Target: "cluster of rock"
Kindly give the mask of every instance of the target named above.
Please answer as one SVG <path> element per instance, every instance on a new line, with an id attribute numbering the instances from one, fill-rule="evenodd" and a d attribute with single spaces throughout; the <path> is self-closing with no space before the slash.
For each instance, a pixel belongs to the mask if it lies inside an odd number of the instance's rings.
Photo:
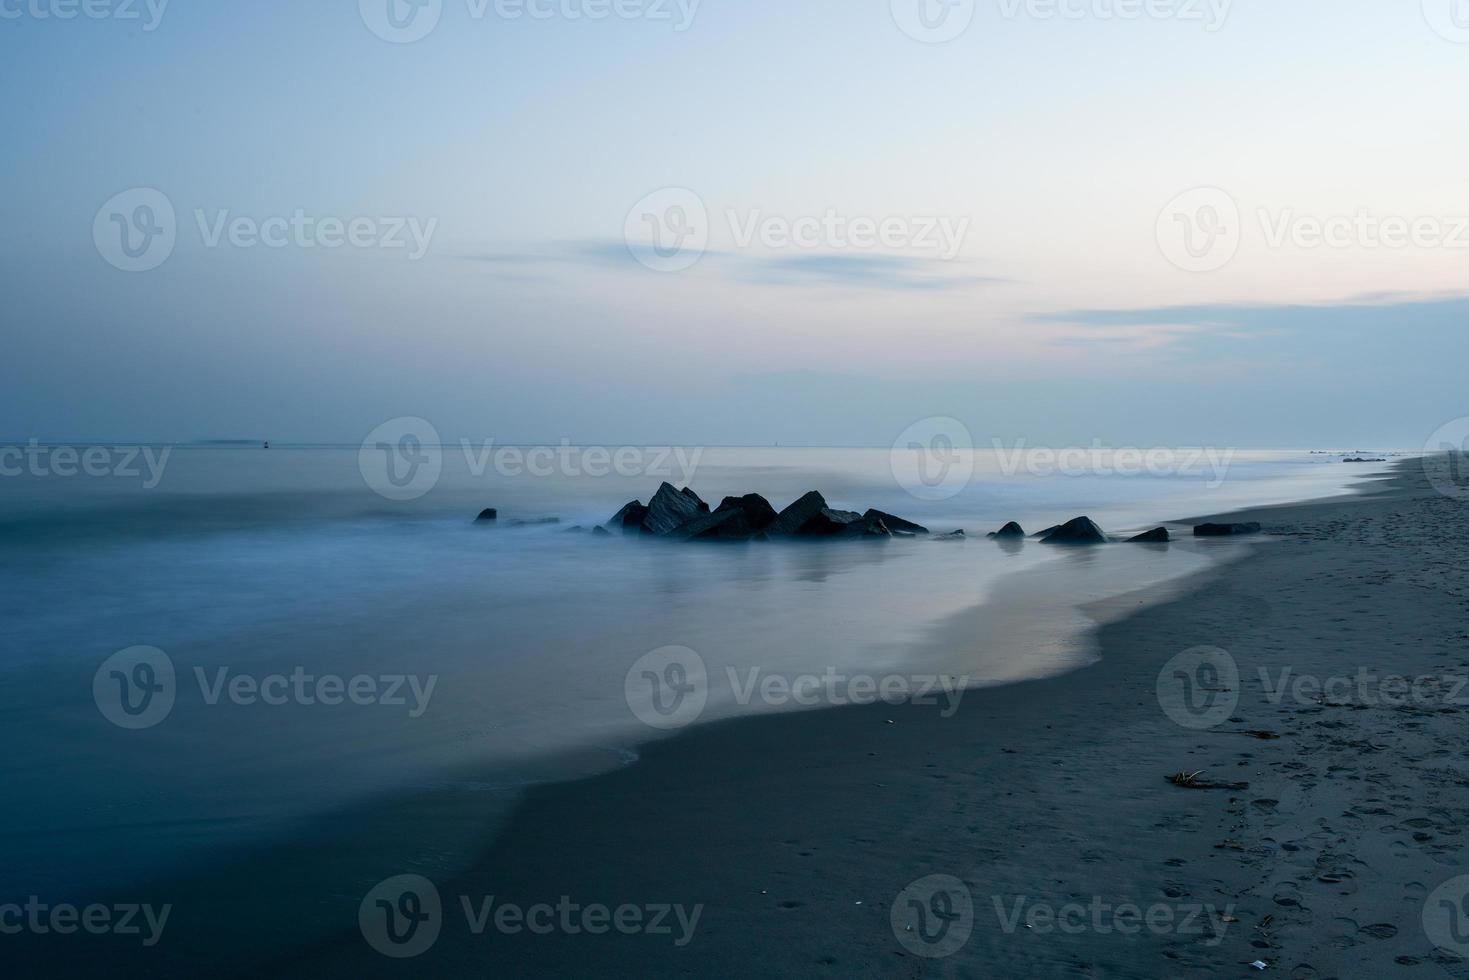
<path id="1" fill-rule="evenodd" d="M 714 509 L 690 488 L 677 489 L 665 481 L 646 505 L 636 499 L 626 504 L 605 525 L 592 528 L 593 534 L 636 534 L 678 541 L 741 541 L 783 538 L 884 538 L 929 535 L 929 528 L 874 508 L 861 513 L 831 508 L 820 493 L 812 490 L 778 513 L 760 493 L 726 498 Z M 1056 545 L 1091 545 L 1119 541 L 1154 544 L 1170 542 L 1170 532 L 1162 526 L 1128 538 L 1110 537 L 1092 520 L 1083 516 L 1028 536 L 1021 525 L 1012 521 L 986 537 L 999 541 L 1022 541 L 1029 538 Z M 1216 537 L 1255 534 L 1261 531 L 1260 523 L 1205 524 L 1193 528 L 1194 537 Z M 512 526 L 558 523 L 558 518 L 509 521 Z M 933 540 L 963 540 L 963 529 L 932 536 Z M 476 519 L 483 524 L 499 520 L 495 509 L 485 509 Z M 568 530 L 584 530 L 579 525 Z"/>
<path id="2" fill-rule="evenodd" d="M 654 536 L 676 540 L 765 540 L 784 537 L 817 537 L 834 538 L 914 536 L 928 534 L 928 528 L 873 508 L 861 513 L 831 508 L 820 493 L 812 490 L 778 513 L 763 496 L 753 493 L 724 499 L 717 508 L 712 508 L 690 488 L 680 490 L 665 482 L 646 505 L 636 500 L 625 505 L 605 526 L 613 532 Z"/>
<path id="3" fill-rule="evenodd" d="M 1043 543 L 1076 545 L 1099 544 L 1114 540 L 1104 533 L 1100 527 L 1088 517 L 1082 516 L 1061 525 L 1056 525 L 1029 536 Z M 1024 540 L 1027 536 L 1022 526 L 1015 522 L 1009 522 L 997 532 L 992 532 L 987 536 L 993 540 Z M 1166 543 L 1170 540 L 1167 528 L 1159 527 L 1124 540 L 1130 543 Z"/>

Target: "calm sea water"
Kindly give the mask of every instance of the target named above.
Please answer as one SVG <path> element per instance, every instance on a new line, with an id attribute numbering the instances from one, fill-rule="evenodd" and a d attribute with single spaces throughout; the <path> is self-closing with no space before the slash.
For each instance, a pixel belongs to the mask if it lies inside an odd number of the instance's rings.
<path id="1" fill-rule="evenodd" d="M 971 683 L 993 683 L 1066 667 L 1066 643 L 987 641 L 935 647 L 935 625 L 986 600 L 997 584 L 1024 573 L 1040 584 L 1065 568 L 1068 598 L 1097 598 L 1198 569 L 1209 556 L 1194 545 L 1094 549 L 1084 561 L 1034 543 L 1004 549 L 981 536 L 1013 518 L 1033 530 L 1085 513 L 1118 534 L 1198 513 L 1340 493 L 1373 469 L 1298 452 L 1238 453 L 1222 473 L 1201 462 L 1191 473 L 1044 475 L 1011 471 L 998 453 L 968 454 L 974 473 L 954 496 L 904 490 L 887 450 L 710 449 L 695 457 L 643 458 L 637 475 L 526 475 L 447 449 L 432 489 L 408 501 L 373 492 L 356 448 L 177 448 L 151 488 L 146 477 L 27 474 L 0 479 L 0 602 L 3 606 L 0 781 L 7 787 L 0 841 L 7 890 L 85 898 L 135 881 L 203 874 L 388 795 L 445 793 L 482 803 L 459 835 L 418 825 L 374 846 L 432 850 L 449 866 L 528 781 L 574 775 L 624 763 L 656 730 L 641 722 L 627 702 L 628 671 L 645 653 L 670 646 L 696 651 L 709 670 L 708 702 L 698 721 L 795 706 L 757 697 L 742 705 L 728 674 L 966 674 Z M 971 539 L 682 547 L 567 531 L 569 525 L 602 523 L 628 499 L 648 499 L 664 475 L 677 480 L 692 462 L 691 485 L 708 500 L 758 490 L 779 508 L 813 487 L 838 507 L 878 507 L 944 530 L 967 528 Z M 93 683 L 107 657 L 140 644 L 163 650 L 176 670 L 175 702 L 163 720 L 137 731 L 114 724 L 98 704 L 115 678 Z M 214 691 L 216 684 L 296 675 L 370 678 L 381 696 L 398 676 L 419 679 L 395 690 L 405 703 L 274 703 Z M 500 508 L 499 527 L 476 526 L 471 519 L 486 505 Z M 560 525 L 509 526 L 554 515 Z"/>

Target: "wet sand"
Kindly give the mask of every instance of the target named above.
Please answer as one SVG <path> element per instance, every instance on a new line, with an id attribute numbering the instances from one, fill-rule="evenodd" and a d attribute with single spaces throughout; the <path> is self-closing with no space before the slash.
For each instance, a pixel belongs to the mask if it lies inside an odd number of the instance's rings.
<path id="1" fill-rule="evenodd" d="M 444 910 L 437 942 L 415 959 L 392 960 L 370 951 L 355 930 L 275 968 L 279 976 L 679 976 L 1062 977 L 1249 976 L 1257 959 L 1278 977 L 1469 975 L 1469 964 L 1432 943 L 1421 920 L 1429 893 L 1466 870 L 1459 837 L 1469 817 L 1469 749 L 1462 735 L 1469 690 L 1453 690 L 1469 673 L 1469 590 L 1466 503 L 1434 493 L 1414 460 L 1369 494 L 1236 515 L 1266 526 L 1243 560 L 1194 578 L 1181 595 L 1129 617 L 1119 613 L 1149 597 L 1131 596 L 1096 608 L 1098 661 L 1057 678 L 969 692 L 952 718 L 935 706 L 863 706 L 752 718 L 701 726 L 646 747 L 641 763 L 591 780 L 535 788 L 468 874 L 435 882 Z M 1169 715 L 1172 657 L 1200 645 L 1227 651 L 1240 674 L 1195 705 L 1224 703 L 1227 716 L 1200 728 L 1209 715 Z M 543 903 L 564 908 L 549 934 L 490 927 L 476 935 L 461 902 L 480 910 L 486 897 L 523 908 Z M 691 931 L 669 911 L 656 934 L 644 927 L 590 934 L 579 908 L 638 906 L 645 927 L 662 905 L 700 911 Z M 1426 679 L 1408 696 L 1359 681 L 1360 671 Z M 1200 770 L 1225 789 L 1179 788 L 1164 776 Z M 960 904 L 933 905 L 932 894 L 948 887 Z"/>

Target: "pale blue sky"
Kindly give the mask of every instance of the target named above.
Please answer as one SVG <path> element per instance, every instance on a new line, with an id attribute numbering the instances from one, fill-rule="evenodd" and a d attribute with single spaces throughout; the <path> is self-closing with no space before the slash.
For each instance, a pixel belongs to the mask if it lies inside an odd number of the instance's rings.
<path id="1" fill-rule="evenodd" d="M 505 19 L 469 0 L 444 0 L 436 28 L 416 43 L 389 43 L 370 31 L 355 0 L 168 3 L 153 30 L 142 0 L 139 20 L 38 18 L 58 0 L 2 0 L 0 4 L 0 172 L 5 173 L 0 279 L 13 372 L 0 397 L 4 438 L 136 440 L 235 437 L 354 443 L 389 416 L 425 416 L 450 440 L 884 445 L 924 415 L 958 416 L 978 438 L 1056 443 L 1413 446 L 1466 409 L 1450 368 L 1469 354 L 1469 132 L 1463 125 L 1469 42 L 1443 26 L 1451 0 L 1235 0 L 1217 26 L 1182 18 L 1203 0 L 1160 0 L 1165 18 L 1107 19 L 1117 0 L 1070 0 L 1071 20 L 1013 0 L 979 0 L 967 31 L 944 44 L 921 43 L 901 31 L 887 0 L 702 0 L 684 31 L 671 19 Z M 401 249 L 210 246 L 195 212 L 263 220 L 301 211 L 314 218 L 406 219 L 433 231 L 421 260 Z M 922 247 L 775 246 L 738 240 L 737 227 L 756 218 L 786 223 L 830 212 L 846 219 L 946 220 L 965 230 L 951 262 Z M 690 189 L 708 210 L 708 252 L 685 272 L 650 271 L 628 253 L 623 228 L 634 203 L 665 186 Z M 138 187 L 158 189 L 177 211 L 177 243 L 165 262 L 145 273 L 114 269 L 94 245 L 93 219 L 112 196 Z M 1179 269 L 1157 231 L 1170 200 L 1195 187 L 1220 188 L 1239 209 L 1237 253 L 1206 273 Z M 1374 248 L 1356 232 L 1344 248 L 1270 242 L 1272 227 L 1358 214 L 1433 223 L 1447 243 Z"/>

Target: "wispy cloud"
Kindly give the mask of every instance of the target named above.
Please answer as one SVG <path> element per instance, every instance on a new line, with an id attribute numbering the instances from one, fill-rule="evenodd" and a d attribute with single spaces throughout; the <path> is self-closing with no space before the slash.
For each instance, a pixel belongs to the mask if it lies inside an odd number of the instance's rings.
<path id="1" fill-rule="evenodd" d="M 791 286 L 829 285 L 886 290 L 948 290 L 980 285 L 1006 283 L 1002 278 L 952 274 L 956 263 L 939 259 L 883 254 L 846 254 L 822 253 L 782 256 L 744 260 L 741 277 L 747 281 L 770 285 Z"/>
<path id="2" fill-rule="evenodd" d="M 1381 293 L 1360 296 L 1334 303 L 1310 304 L 1207 304 L 1113 309 L 1081 309 L 1033 314 L 1027 319 L 1037 323 L 1068 325 L 1081 328 L 1065 337 L 1067 342 L 1116 343 L 1136 346 L 1169 347 L 1179 352 L 1238 355 L 1243 347 L 1268 339 L 1271 359 L 1298 357 L 1314 360 L 1395 354 L 1400 360 L 1402 343 L 1442 343 L 1446 349 L 1462 350 L 1469 335 L 1469 296 Z"/>
<path id="3" fill-rule="evenodd" d="M 937 291 L 1009 283 L 1010 279 L 966 273 L 967 263 L 907 255 L 834 253 L 829 252 L 757 256 L 706 249 L 696 267 L 744 284 L 780 287 L 832 287 L 900 291 Z M 575 240 L 529 247 L 519 252 L 499 251 L 463 254 L 463 260 L 507 267 L 587 266 L 645 272 L 640 258 L 652 256 L 646 246 L 635 246 L 648 252 L 642 257 L 626 243 L 608 240 Z M 545 275 L 527 276 L 504 274 L 500 278 L 546 279 Z"/>

